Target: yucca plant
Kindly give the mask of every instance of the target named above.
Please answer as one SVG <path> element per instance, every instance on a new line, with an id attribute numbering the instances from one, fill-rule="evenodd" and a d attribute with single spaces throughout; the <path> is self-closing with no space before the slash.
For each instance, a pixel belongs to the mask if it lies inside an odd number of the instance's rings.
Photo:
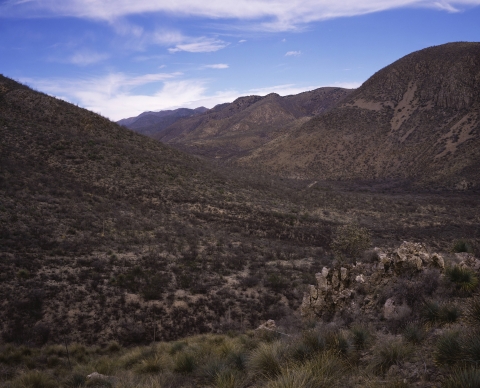
<path id="1" fill-rule="evenodd" d="M 472 269 L 465 267 L 461 267 L 455 264 L 455 266 L 447 268 L 445 273 L 447 278 L 455 285 L 457 289 L 463 292 L 467 293 L 471 293 L 477 288 L 478 284 L 478 278 Z"/>

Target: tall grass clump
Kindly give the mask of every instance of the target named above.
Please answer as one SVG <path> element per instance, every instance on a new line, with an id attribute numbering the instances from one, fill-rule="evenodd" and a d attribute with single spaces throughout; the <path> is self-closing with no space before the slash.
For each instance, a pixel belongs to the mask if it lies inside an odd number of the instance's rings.
<path id="1" fill-rule="evenodd" d="M 250 357 L 247 363 L 247 369 L 251 371 L 254 376 L 269 377 L 271 378 L 280 374 L 282 362 L 285 360 L 286 346 L 279 341 L 267 344 L 263 343 L 257 348 L 251 352 Z"/>
<path id="2" fill-rule="evenodd" d="M 465 320 L 471 325 L 478 329 L 480 329 L 480 296 L 476 294 L 476 296 L 472 298 L 470 302 L 467 306 L 465 310 Z"/>
<path id="3" fill-rule="evenodd" d="M 457 371 L 446 380 L 442 386 L 444 388 L 476 388 L 480 387 L 480 369 L 476 368 L 470 369 L 465 369 Z"/>
<path id="4" fill-rule="evenodd" d="M 12 385 L 13 388 L 55 388 L 60 386 L 50 375 L 40 371 L 34 370 L 25 373 L 13 380 Z"/>
<path id="5" fill-rule="evenodd" d="M 474 246 L 469 242 L 465 240 L 458 240 L 456 241 L 455 241 L 452 248 L 453 252 L 460 253 L 464 252 L 472 254 L 474 253 Z"/>
<path id="6" fill-rule="evenodd" d="M 434 359 L 437 364 L 450 365 L 454 364 L 461 359 L 462 355 L 462 345 L 460 339 L 459 333 L 456 331 L 451 331 L 444 334 L 438 338 L 436 345 L 436 350 L 434 354 Z"/>
<path id="7" fill-rule="evenodd" d="M 457 321 L 461 315 L 461 310 L 455 305 L 447 303 L 445 304 L 441 304 L 435 301 L 425 301 L 423 308 L 422 315 L 426 323 L 431 324 L 440 324 L 453 323 Z"/>
<path id="8" fill-rule="evenodd" d="M 397 365 L 404 361 L 410 356 L 412 352 L 412 348 L 402 342 L 397 340 L 393 340 L 393 341 L 381 344 L 377 346 L 374 350 L 373 358 L 371 362 L 371 367 L 374 373 L 383 374 L 387 372 L 390 367 L 397 364 Z"/>

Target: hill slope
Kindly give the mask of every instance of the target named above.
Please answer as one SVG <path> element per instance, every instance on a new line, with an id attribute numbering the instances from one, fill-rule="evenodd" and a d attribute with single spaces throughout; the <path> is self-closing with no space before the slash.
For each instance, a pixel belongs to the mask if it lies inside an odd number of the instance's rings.
<path id="1" fill-rule="evenodd" d="M 463 189 L 480 186 L 480 111 L 480 43 L 452 43 L 426 49 L 410 54 L 378 72 L 343 100 L 339 106 L 309 121 L 299 128 L 266 145 L 240 160 L 239 164 L 253 167 L 263 165 L 267 171 L 291 177 L 343 180 L 376 180 L 393 179 L 413 181 L 417 184 Z"/>
<path id="2" fill-rule="evenodd" d="M 233 158 L 247 153 L 289 131 L 313 116 L 325 112 L 348 94 L 351 90 L 336 88 L 321 88 L 312 91 L 283 97 L 273 93 L 264 97 L 256 96 L 248 96 L 239 98 L 233 102 L 219 105 L 201 115 L 178 121 L 154 137 L 159 140 L 194 153 L 219 158 Z"/>
<path id="3" fill-rule="evenodd" d="M 117 121 L 118 125 L 123 125 L 130 129 L 134 130 L 136 132 L 149 136 L 153 136 L 159 133 L 180 119 L 197 115 L 205 112 L 209 109 L 202 107 L 194 109 L 181 108 L 173 110 L 167 110 L 156 112 L 144 112 L 138 116 L 124 119 Z"/>

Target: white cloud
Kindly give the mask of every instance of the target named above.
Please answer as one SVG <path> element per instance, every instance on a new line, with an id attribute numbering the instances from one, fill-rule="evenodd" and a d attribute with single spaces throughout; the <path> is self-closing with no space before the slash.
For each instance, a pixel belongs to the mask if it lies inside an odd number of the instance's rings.
<path id="1" fill-rule="evenodd" d="M 186 43 L 182 43 L 176 44 L 174 48 L 169 48 L 168 51 L 172 53 L 183 51 L 194 53 L 208 52 L 212 52 L 217 51 L 226 47 L 228 43 L 218 39 L 209 38 L 203 37 L 193 39 L 191 42 Z"/>
<path id="2" fill-rule="evenodd" d="M 238 43 L 244 43 L 248 41 L 244 39 L 243 39 L 238 41 L 240 42 Z"/>
<path id="3" fill-rule="evenodd" d="M 74 54 L 68 58 L 68 62 L 76 65 L 83 66 L 89 65 L 100 62 L 107 59 L 109 57 L 107 54 L 103 54 L 87 50 L 88 51 L 80 51 Z"/>
<path id="4" fill-rule="evenodd" d="M 480 5 L 480 0 L 339 0 L 335 1 L 329 0 L 214 0 L 206 2 L 201 2 L 197 0 L 178 0 L 174 1 L 156 0 L 104 0 L 100 1 L 86 0 L 29 0 L 10 0 L 0 5 L 0 15 L 23 16 L 27 15 L 36 16 L 59 15 L 113 21 L 128 15 L 161 12 L 181 16 L 191 16 L 211 18 L 217 20 L 223 18 L 252 21 L 260 24 L 263 29 L 281 31 L 294 29 L 302 24 L 340 17 L 360 15 L 398 8 L 415 7 L 430 8 L 452 12 L 456 12 L 467 7 Z"/>
<path id="5" fill-rule="evenodd" d="M 209 65 L 205 65 L 204 68 L 219 69 L 225 69 L 229 68 L 229 65 L 227 64 L 213 64 Z"/>
<path id="6" fill-rule="evenodd" d="M 284 55 L 287 56 L 297 56 L 301 55 L 301 51 L 289 51 Z"/>
<path id="7" fill-rule="evenodd" d="M 64 79 L 22 79 L 22 81 L 40 90 L 81 106 L 92 111 L 100 113 L 113 120 L 135 116 L 145 111 L 155 111 L 182 107 L 193 108 L 204 106 L 210 108 L 220 103 L 231 102 L 239 97 L 254 94 L 263 96 L 273 92 L 282 95 L 295 94 L 314 89 L 320 86 L 300 86 L 293 84 L 276 85 L 267 87 L 247 90 L 238 90 L 234 89 L 209 92 L 207 81 L 202 79 L 180 79 L 183 73 L 159 73 L 136 76 L 130 76 L 123 73 L 111 73 L 102 77 L 94 77 L 74 80 Z M 136 87 L 158 83 L 158 87 L 152 93 L 140 92 Z M 359 83 L 337 83 L 332 86 L 353 88 L 359 86 Z"/>

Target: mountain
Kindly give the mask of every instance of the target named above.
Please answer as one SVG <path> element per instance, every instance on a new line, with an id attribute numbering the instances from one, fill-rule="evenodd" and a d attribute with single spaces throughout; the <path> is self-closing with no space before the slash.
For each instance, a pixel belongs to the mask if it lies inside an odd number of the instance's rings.
<path id="1" fill-rule="evenodd" d="M 135 131 L 135 132 L 143 134 L 148 136 L 152 136 L 157 134 L 180 119 L 197 115 L 206 112 L 208 109 L 204 107 L 199 107 L 195 109 L 181 108 L 174 110 L 167 110 L 156 112 L 144 112 L 138 116 L 119 120 L 117 123 Z"/>
<path id="2" fill-rule="evenodd" d="M 152 137 L 187 151 L 212 157 L 226 159 L 241 156 L 290 131 L 312 117 L 327 111 L 352 91 L 340 88 L 321 88 L 315 90 L 294 95 L 282 97 L 274 93 L 264 96 L 248 96 L 239 98 L 233 102 L 219 105 L 203 114 L 177 121 L 161 132 Z"/>
<path id="3" fill-rule="evenodd" d="M 376 73 L 359 88 L 351 93 L 334 108 L 310 120 L 299 127 L 266 144 L 238 160 L 238 164 L 255 168 L 262 166 L 267 171 L 287 177 L 338 180 L 396 180 L 413 182 L 418 185 L 463 189 L 480 186 L 480 67 L 480 43 L 459 42 L 428 48 L 406 56 Z"/>

